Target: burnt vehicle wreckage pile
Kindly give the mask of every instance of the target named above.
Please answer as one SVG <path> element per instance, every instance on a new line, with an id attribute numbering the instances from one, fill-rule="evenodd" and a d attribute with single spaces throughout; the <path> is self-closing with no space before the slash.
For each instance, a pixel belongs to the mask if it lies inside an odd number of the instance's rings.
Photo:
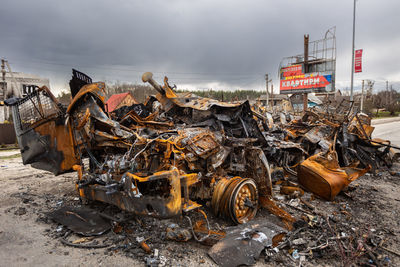
<path id="1" fill-rule="evenodd" d="M 201 242 L 213 235 L 216 240 L 208 255 L 218 264 L 228 266 L 235 264 L 252 264 L 266 246 L 275 247 L 284 243 L 297 220 L 281 207 L 274 188 L 279 185 L 279 193 L 299 197 L 306 191 L 330 201 L 353 181 L 368 172 L 375 172 L 381 168 L 390 168 L 397 157 L 389 141 L 371 138 L 373 129 L 370 118 L 363 113 L 351 113 L 343 103 L 333 108 L 328 104 L 318 110 L 310 110 L 296 118 L 289 114 L 272 114 L 258 112 L 248 101 L 228 103 L 189 94 L 176 94 L 165 76 L 162 87 L 153 79 L 151 73 L 144 73 L 141 80 L 151 84 L 159 93 L 147 99 L 145 103 L 122 107 L 109 114 L 105 105 L 106 95 L 104 82 L 92 83 L 91 78 L 73 69 L 73 77 L 70 83 L 72 100 L 67 108 L 63 107 L 45 86 L 22 99 L 7 99 L 6 104 L 12 107 L 14 123 L 23 162 L 37 168 L 49 171 L 57 175 L 75 170 L 78 174 L 76 188 L 81 199 L 109 203 L 129 213 L 164 218 L 177 217 L 195 212 L 204 218 L 193 224 L 188 216 L 191 232 L 176 233 L 175 239 L 187 240 L 192 237 Z M 204 208 L 217 217 L 222 217 L 242 226 L 224 231 L 211 231 Z M 264 208 L 281 219 L 283 228 L 254 219 L 259 208 Z M 235 243 L 239 236 L 249 241 L 246 246 L 250 251 L 242 253 L 255 256 L 249 259 L 244 256 L 241 260 L 225 256 L 227 251 L 238 253 L 240 245 Z M 56 221 L 67 214 L 87 222 L 86 218 L 75 210 L 52 215 Z M 141 245 L 146 250 L 146 244 L 142 240 Z"/>

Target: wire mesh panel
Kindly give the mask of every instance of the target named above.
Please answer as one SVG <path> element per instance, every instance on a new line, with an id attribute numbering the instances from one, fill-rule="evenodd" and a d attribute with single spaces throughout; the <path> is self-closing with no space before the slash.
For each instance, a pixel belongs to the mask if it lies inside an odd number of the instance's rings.
<path id="1" fill-rule="evenodd" d="M 46 93 L 46 91 L 40 90 L 34 92 L 26 97 L 19 101 L 17 105 L 20 124 L 19 126 L 20 130 L 24 130 L 30 127 L 32 124 L 44 119 L 46 119 L 53 115 L 58 113 L 59 110 L 57 106 L 53 101 Z"/>

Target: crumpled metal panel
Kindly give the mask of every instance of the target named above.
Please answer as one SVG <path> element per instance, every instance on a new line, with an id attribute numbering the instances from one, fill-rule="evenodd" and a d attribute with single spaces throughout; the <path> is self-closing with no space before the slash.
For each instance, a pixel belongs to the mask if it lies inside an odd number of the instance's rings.
<path id="1" fill-rule="evenodd" d="M 338 163 L 336 151 L 325 153 L 320 153 L 309 158 L 300 164 L 298 172 L 298 180 L 301 185 L 309 191 L 331 202 L 338 193 L 352 182 L 370 170 L 370 166 L 363 169 L 359 169 L 352 167 L 341 168 Z"/>

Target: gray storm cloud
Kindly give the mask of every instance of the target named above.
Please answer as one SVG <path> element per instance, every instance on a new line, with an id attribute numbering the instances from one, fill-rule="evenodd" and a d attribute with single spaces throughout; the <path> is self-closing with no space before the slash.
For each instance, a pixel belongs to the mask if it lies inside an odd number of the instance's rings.
<path id="1" fill-rule="evenodd" d="M 52 87 L 57 90 L 66 87 L 72 67 L 78 68 L 98 80 L 138 82 L 143 71 L 153 71 L 157 76 L 168 75 L 175 83 L 196 88 L 212 86 L 227 89 L 243 88 L 252 89 L 262 89 L 264 73 L 269 73 L 277 84 L 277 74 L 280 60 L 284 57 L 302 53 L 303 34 L 309 33 L 311 40 L 321 39 L 329 27 L 336 26 L 337 46 L 337 84 L 343 87 L 349 86 L 351 59 L 352 1 L 290 0 L 272 1 L 179 1 L 121 1 L 55 1 L 3 0 L 0 9 L 1 37 L 0 46 L 1 56 L 7 58 L 15 70 L 33 73 L 50 78 Z M 364 72 L 355 76 L 357 84 L 362 79 L 375 79 L 380 82 L 386 79 L 400 82 L 400 55 L 396 48 L 400 45 L 400 37 L 396 28 L 400 23 L 400 19 L 395 12 L 400 9 L 400 2 L 395 0 L 379 1 L 358 0 L 357 7 L 356 47 L 364 49 Z"/>

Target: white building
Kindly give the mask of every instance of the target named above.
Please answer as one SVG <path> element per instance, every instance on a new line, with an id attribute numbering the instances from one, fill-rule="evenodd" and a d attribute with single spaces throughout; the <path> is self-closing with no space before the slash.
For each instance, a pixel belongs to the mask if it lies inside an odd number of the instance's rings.
<path id="1" fill-rule="evenodd" d="M 27 94 L 32 93 L 35 89 L 37 87 L 47 86 L 49 89 L 49 79 L 43 78 L 36 75 L 18 72 L 12 72 L 12 76 L 9 72 L 6 72 L 5 79 L 5 86 L 0 74 L 0 102 L 15 94 L 14 92 L 18 92 L 20 95 L 20 97 L 26 96 Z M 4 121 L 8 119 L 9 115 L 9 109 L 5 106 L 0 106 L 0 123 L 4 123 Z M 4 86 L 6 90 L 3 90 Z"/>

